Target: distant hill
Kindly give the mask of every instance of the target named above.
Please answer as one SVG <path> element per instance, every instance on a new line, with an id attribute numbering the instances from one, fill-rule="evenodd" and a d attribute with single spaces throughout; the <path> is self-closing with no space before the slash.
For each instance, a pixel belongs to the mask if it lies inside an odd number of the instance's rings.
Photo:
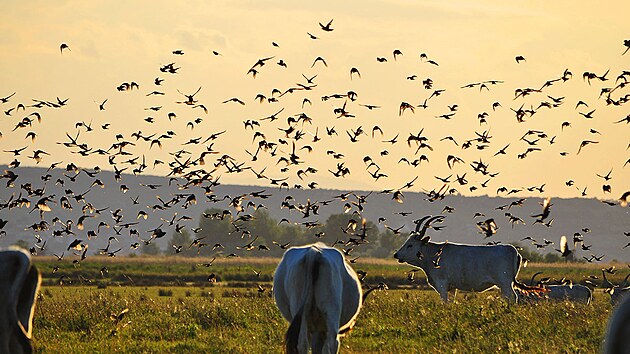
<path id="1" fill-rule="evenodd" d="M 229 199 L 255 191 L 263 191 L 270 196 L 266 199 L 249 197 L 243 201 L 243 207 L 249 201 L 266 206 L 271 217 L 280 220 L 285 218 L 292 222 L 315 221 L 325 222 L 330 215 L 344 213 L 344 204 L 349 203 L 352 211 L 357 210 L 356 197 L 349 195 L 347 200 L 341 200 L 338 196 L 346 191 L 318 189 L 306 190 L 259 186 L 219 185 L 205 190 L 197 186 L 182 190 L 183 180 L 157 176 L 122 174 L 120 181 L 116 181 L 112 172 L 102 170 L 92 178 L 83 170 L 75 178 L 75 172 L 57 168 L 47 172 L 44 168 L 23 167 L 11 170 L 18 175 L 12 188 L 6 188 L 7 178 L 0 179 L 0 200 L 3 207 L 0 211 L 0 219 L 8 221 L 3 229 L 7 233 L 0 238 L 0 247 L 6 247 L 22 239 L 32 246 L 36 241 L 36 235 L 47 241 L 45 254 L 62 253 L 74 236 L 54 237 L 52 231 L 62 228 L 59 223 L 52 225 L 53 218 L 58 217 L 62 223 L 72 220 L 76 238 L 84 239 L 92 251 L 107 245 L 107 236 L 116 234 L 113 229 L 102 227 L 98 237 L 88 240 L 86 230 L 96 230 L 101 222 L 114 226 L 113 212 L 119 209 L 122 216 L 118 224 L 139 222 L 134 226 L 139 232 L 140 239 L 149 239 L 151 230 L 158 227 L 167 232 L 167 236 L 153 241 L 164 250 L 175 227 L 169 223 L 177 212 L 176 219 L 186 215 L 192 219 L 181 221 L 189 229 L 197 227 L 204 211 L 210 208 L 228 209 L 235 215 L 236 211 L 229 206 Z M 440 214 L 446 206 L 455 209 L 450 213 L 445 212 L 447 227 L 442 231 L 431 233 L 432 240 L 484 244 L 490 241 L 517 242 L 533 250 L 530 241 L 519 241 L 528 235 L 540 243 L 545 239 L 556 242 L 541 252 L 555 252 L 561 235 L 566 235 L 571 242 L 574 233 L 582 234 L 585 245 L 592 245 L 589 251 L 576 250 L 576 258 L 606 255 L 603 261 L 617 260 L 630 263 L 630 247 L 624 248 L 630 241 L 623 232 L 630 232 L 630 208 L 607 205 L 595 199 L 552 199 L 551 215 L 546 221 L 553 219 L 550 227 L 534 223 L 532 215 L 540 213 L 543 196 L 524 200 L 521 206 L 506 207 L 519 198 L 448 196 L 441 201 L 429 202 L 425 194 L 404 191 L 404 204 L 394 202 L 390 194 L 382 194 L 378 192 L 354 191 L 357 195 L 368 195 L 362 216 L 375 223 L 381 218 L 385 218 L 384 224 L 410 232 L 414 227 L 413 220 L 429 214 Z M 32 226 L 41 221 L 38 210 L 33 210 L 41 196 L 28 194 L 29 187 L 32 192 L 41 188 L 44 196 L 52 196 L 53 203 L 48 203 L 52 211 L 42 213 L 50 229 L 43 231 L 33 231 Z M 318 214 L 304 219 L 301 213 L 280 206 L 289 194 L 288 203 L 293 205 L 328 201 L 332 202 L 319 208 Z M 497 234 L 487 239 L 477 231 L 476 222 L 494 217 L 499 227 Z M 96 209 L 105 209 L 85 219 L 83 231 L 76 228 L 85 203 L 72 195 L 86 194 L 82 197 Z M 8 209 L 5 204 L 20 198 L 30 201 L 30 207 Z M 120 255 L 128 254 L 132 240 L 125 240 L 123 236 L 118 236 L 122 249 Z M 504 213 L 509 213 L 524 220 L 525 224 L 510 224 Z M 70 201 L 73 210 L 63 209 L 58 203 L 64 194 Z M 185 205 L 184 200 L 191 194 L 195 194 L 196 204 Z M 147 220 L 137 217 L 139 210 L 144 210 L 148 215 Z M 169 207 L 168 202 L 179 195 L 181 200 Z M 476 212 L 486 215 L 472 219 Z M 102 188 L 93 182 L 97 179 L 103 184 Z M 401 216 L 399 212 L 411 212 L 409 216 Z M 7 170 L 8 166 L 0 166 L 1 171 Z M 239 251 L 225 250 L 226 254 Z M 393 239 L 400 244 L 405 240 Z"/>

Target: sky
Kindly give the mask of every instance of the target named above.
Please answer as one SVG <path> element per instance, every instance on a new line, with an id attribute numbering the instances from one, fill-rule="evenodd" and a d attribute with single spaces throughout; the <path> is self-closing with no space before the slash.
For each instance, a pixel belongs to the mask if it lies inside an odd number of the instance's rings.
<path id="1" fill-rule="evenodd" d="M 616 123 L 630 113 L 626 105 L 606 105 L 601 89 L 616 87 L 615 78 L 630 67 L 630 53 L 622 55 L 630 32 L 626 19 L 614 13 L 628 13 L 630 4 L 620 1 L 607 6 L 585 1 L 370 1 L 335 2 L 253 1 L 141 1 L 6 1 L 0 14 L 0 98 L 17 93 L 1 106 L 0 165 L 17 160 L 24 166 L 47 167 L 56 162 L 113 170 L 106 155 L 79 156 L 76 149 L 63 146 L 70 136 L 96 150 L 124 140 L 137 144 L 124 149 L 133 155 L 115 157 L 117 169 L 137 167 L 124 161 L 144 156 L 148 167 L 143 174 L 167 175 L 174 157 L 168 153 L 187 150 L 178 160 L 195 159 L 210 147 L 219 153 L 206 158 L 208 172 L 216 158 L 226 154 L 247 169 L 240 173 L 230 173 L 220 166 L 214 173 L 224 183 L 271 185 L 269 180 L 257 179 L 252 170 L 274 179 L 286 179 L 291 186 L 316 182 L 318 188 L 377 190 L 398 189 L 418 176 L 411 190 L 428 191 L 442 187 L 440 179 L 451 175 L 448 185 L 464 195 L 496 195 L 500 186 L 515 191 L 514 196 L 578 197 L 583 196 L 615 200 L 630 187 L 630 149 L 630 123 Z M 269 99 L 274 88 L 283 91 L 307 82 L 302 75 L 313 78 L 314 88 L 275 96 L 277 102 L 260 103 L 254 99 L 259 92 Z M 546 81 L 560 79 L 567 68 L 574 76 L 526 96 L 515 98 L 516 89 L 540 89 Z M 31 105 L 37 100 L 55 102 L 68 99 L 66 106 L 18 109 L 18 104 Z M 261 139 L 279 144 L 273 157 L 268 150 L 252 157 Z M 421 132 L 433 150 L 407 143 L 407 137 Z M 418 106 L 438 90 L 445 90 L 427 100 L 427 107 L 398 113 L 402 101 Z M 293 143 L 302 164 L 287 166 L 278 159 L 290 156 Z M 536 113 L 519 124 L 513 110 L 536 108 Z M 469 164 L 481 160 L 496 177 L 474 172 Z M 488 143 L 471 142 L 471 147 L 463 150 L 462 145 L 485 131 L 491 137 Z M 208 110 L 179 103 L 200 88 L 194 99 Z M 125 82 L 138 82 L 140 89 L 120 92 L 115 88 Z M 186 144 L 191 140 L 226 131 L 205 144 Z M 502 81 L 485 89 L 461 87 L 490 80 Z M 254 77 L 247 72 L 260 58 L 269 58 Z M 345 94 L 352 90 L 359 97 L 322 100 L 322 96 Z M 288 124 L 287 119 L 304 113 L 313 121 Z M 291 126 L 305 135 L 298 140 L 280 130 Z M 150 142 L 168 131 L 175 132 L 171 139 L 161 139 L 162 149 Z M 615 89 L 610 98 L 616 100 L 630 93 L 627 87 Z M 400 159 L 415 160 L 425 154 L 428 160 L 414 168 Z M 344 177 L 333 176 L 340 162 L 352 172 Z M 176 74 L 162 73 L 159 68 L 170 63 L 179 68 Z M 584 71 L 603 76 L 608 80 L 583 80 Z M 555 108 L 538 107 L 542 101 L 552 103 L 552 97 L 563 103 Z M 360 127 L 365 131 L 352 143 L 348 133 Z M 38 149 L 47 153 L 39 163 L 30 157 Z M 34 119 L 30 126 L 15 128 L 24 117 Z M 298 176 L 296 172 L 312 166 L 317 172 Z M 449 154 L 464 161 L 448 167 Z M 350 116 L 340 117 L 333 110 L 344 107 Z M 253 130 L 244 126 L 248 119 L 260 123 Z M 430 90 L 423 87 L 422 81 L 429 78 L 434 82 Z M 485 125 L 477 118 L 482 111 L 488 113 Z M 319 28 L 332 19 L 331 32 Z M 276 121 L 262 120 L 281 110 Z M 156 135 L 147 142 L 132 136 L 146 136 Z M 581 141 L 594 141 L 579 152 Z M 543 192 L 526 189 L 544 184 Z M 153 84 L 156 76 L 165 80 L 160 86 Z M 602 185 L 610 185 L 613 193 L 604 193 Z M 18 157 L 10 151 L 27 147 Z M 466 185 L 455 181 L 465 173 Z M 403 53 L 394 59 L 392 53 L 396 48 Z M 333 126 L 339 135 L 325 134 Z M 580 114 L 595 110 L 590 119 Z M 609 182 L 596 175 L 604 176 L 611 170 Z M 384 142 L 399 135 L 396 144 Z M 529 148 L 539 149 L 519 158 Z M 494 155 L 507 145 L 506 154 Z M 313 60 L 323 57 L 328 66 Z M 449 120 L 438 116 L 455 113 Z M 580 100 L 589 105 L 575 108 Z M 155 159 L 166 163 L 154 167 Z M 70 48 L 59 51 L 63 42 Z M 353 67 L 362 75 L 350 74 Z M 361 105 L 380 106 L 371 110 Z M 148 95 L 155 90 L 164 95 Z M 177 113 L 169 121 L 168 112 Z M 34 142 L 27 134 L 36 133 Z M 238 98 L 244 105 L 229 99 Z"/>

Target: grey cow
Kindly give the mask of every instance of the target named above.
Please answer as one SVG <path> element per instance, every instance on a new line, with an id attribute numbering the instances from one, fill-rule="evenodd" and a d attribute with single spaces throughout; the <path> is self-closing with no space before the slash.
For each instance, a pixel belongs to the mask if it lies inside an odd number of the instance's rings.
<path id="1" fill-rule="evenodd" d="M 444 216 L 427 216 L 417 221 L 416 231 L 412 233 L 404 244 L 393 256 L 400 262 L 419 267 L 425 272 L 429 285 L 437 291 L 444 302 L 448 301 L 448 292 L 452 290 L 475 291 L 484 291 L 495 286 L 499 287 L 503 296 L 510 302 L 517 302 L 517 297 L 514 286 L 528 290 L 527 286 L 516 281 L 522 259 L 516 248 L 511 245 L 469 245 L 446 242 L 442 243 L 432 242 L 426 234 L 427 229 L 431 228 L 433 223 L 442 221 Z"/>
<path id="2" fill-rule="evenodd" d="M 590 304 L 592 300 L 592 291 L 586 286 L 579 284 L 560 284 L 556 285 L 538 284 L 540 286 L 544 289 L 544 296 L 529 296 L 525 295 L 525 299 L 529 301 L 536 300 L 548 299 L 564 301 L 570 301 L 588 304 Z M 535 285 L 534 280 L 536 276 L 542 274 L 542 272 L 538 272 L 533 275 L 529 284 L 533 286 Z M 520 299 L 520 293 L 519 295 L 519 301 Z"/>
<path id="3" fill-rule="evenodd" d="M 307 353 L 310 347 L 313 353 L 337 353 L 339 346 L 339 334 L 346 332 L 353 326 L 362 304 L 362 291 L 358 277 L 339 250 L 326 246 L 322 242 L 301 247 L 293 247 L 286 251 L 275 272 L 273 290 L 276 303 L 281 313 L 290 324 L 285 337 L 285 349 L 287 353 Z"/>
<path id="4" fill-rule="evenodd" d="M 0 250 L 0 353 L 31 353 L 33 349 L 31 344 L 32 322 L 36 297 L 41 280 L 40 272 L 31 263 L 30 255 L 22 249 L 16 249 Z"/>

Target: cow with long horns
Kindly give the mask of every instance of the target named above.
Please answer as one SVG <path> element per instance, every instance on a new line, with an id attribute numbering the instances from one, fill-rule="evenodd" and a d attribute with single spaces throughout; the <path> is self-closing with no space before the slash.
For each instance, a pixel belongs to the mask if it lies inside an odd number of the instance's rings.
<path id="1" fill-rule="evenodd" d="M 571 283 L 567 284 L 556 284 L 552 285 L 548 284 L 544 284 L 541 282 L 535 283 L 535 277 L 543 273 L 541 272 L 536 272 L 532 277 L 529 283 L 532 286 L 539 286 L 546 290 L 547 290 L 544 295 L 539 297 L 533 296 L 533 297 L 525 295 L 525 296 L 528 301 L 532 301 L 548 299 L 553 300 L 578 302 L 579 303 L 590 304 L 592 300 L 592 291 L 586 286 L 579 284 L 575 284 Z M 519 295 L 519 301 L 522 299 Z"/>
<path id="2" fill-rule="evenodd" d="M 630 285 L 628 285 L 628 279 L 630 276 L 630 274 L 626 275 L 622 283 L 618 285 L 614 284 L 608 280 L 606 276 L 606 272 L 602 269 L 602 274 L 604 281 L 602 287 L 605 288 L 605 292 L 610 295 L 610 301 L 613 306 L 615 306 L 620 303 L 626 298 L 630 298 Z"/>
<path id="3" fill-rule="evenodd" d="M 510 302 L 517 302 L 517 296 L 513 287 L 515 286 L 526 291 L 532 290 L 532 288 L 520 283 L 516 279 L 523 259 L 513 245 L 469 245 L 445 242 L 441 243 L 430 241 L 430 237 L 426 233 L 429 228 L 435 228 L 433 224 L 443 221 L 444 216 L 439 216 L 427 216 L 417 221 L 416 231 L 411 233 L 408 239 L 393 256 L 401 263 L 407 263 L 420 268 L 425 272 L 429 285 L 440 294 L 441 299 L 447 303 L 449 290 L 478 291 L 484 291 L 495 286 L 499 288 L 503 296 Z"/>

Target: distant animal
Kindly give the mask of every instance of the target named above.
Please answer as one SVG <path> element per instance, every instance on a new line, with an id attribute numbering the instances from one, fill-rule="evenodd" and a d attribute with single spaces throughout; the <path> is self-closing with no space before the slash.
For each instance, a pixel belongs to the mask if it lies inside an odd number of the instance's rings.
<path id="1" fill-rule="evenodd" d="M 583 285 L 579 284 L 573 284 L 569 285 L 550 285 L 542 287 L 549 290 L 547 294 L 549 299 L 561 300 L 565 300 L 590 304 L 592 300 L 592 291 L 587 287 Z"/>
<path id="2" fill-rule="evenodd" d="M 628 353 L 628 348 L 630 348 L 630 297 L 625 297 L 623 301 L 619 304 L 612 313 L 609 319 L 601 351 L 604 354 L 609 354 Z"/>
<path id="3" fill-rule="evenodd" d="M 610 282 L 606 277 L 606 273 L 602 270 L 602 275 L 604 279 L 605 284 L 601 286 L 604 287 L 606 292 L 610 295 L 610 300 L 613 307 L 620 303 L 626 298 L 630 298 L 630 285 L 627 284 L 627 281 L 630 276 L 630 274 L 626 275 L 623 281 L 620 285 L 616 285 Z"/>
<path id="4" fill-rule="evenodd" d="M 401 263 L 407 263 L 421 268 L 426 274 L 429 285 L 440 294 L 441 299 L 446 303 L 449 299 L 448 294 L 449 290 L 484 291 L 496 286 L 500 288 L 502 294 L 508 301 L 513 303 L 517 301 L 517 296 L 514 287 L 527 291 L 532 289 L 516 280 L 523 259 L 513 245 L 469 245 L 446 242 L 442 243 L 432 242 L 426 232 L 433 222 L 443 221 L 444 216 L 426 216 L 416 222 L 417 226 L 415 230 L 394 256 Z"/>
<path id="5" fill-rule="evenodd" d="M 531 286 L 540 286 L 548 291 L 544 292 L 544 296 L 536 297 L 536 299 L 550 299 L 554 300 L 578 302 L 588 304 L 590 304 L 592 300 L 592 291 L 586 286 L 579 284 L 546 285 L 541 285 L 534 282 L 535 277 L 542 272 L 538 272 L 533 275 L 529 284 Z"/>
<path id="6" fill-rule="evenodd" d="M 326 246 L 322 242 L 300 247 L 291 247 L 286 251 L 275 272 L 273 290 L 276 304 L 285 319 L 290 322 L 285 338 L 285 353 L 307 353 L 310 347 L 313 353 L 337 353 L 339 346 L 339 335 L 348 332 L 353 326 L 361 307 L 362 299 L 362 292 L 358 276 L 345 260 L 343 255 L 339 250 Z"/>
<path id="7" fill-rule="evenodd" d="M 14 247 L 7 250 L 0 250 L 0 353 L 31 353 L 33 349 L 31 341 L 32 337 L 32 324 L 35 302 L 41 279 L 41 275 L 35 266 L 31 264 L 30 255 L 25 251 Z"/>

